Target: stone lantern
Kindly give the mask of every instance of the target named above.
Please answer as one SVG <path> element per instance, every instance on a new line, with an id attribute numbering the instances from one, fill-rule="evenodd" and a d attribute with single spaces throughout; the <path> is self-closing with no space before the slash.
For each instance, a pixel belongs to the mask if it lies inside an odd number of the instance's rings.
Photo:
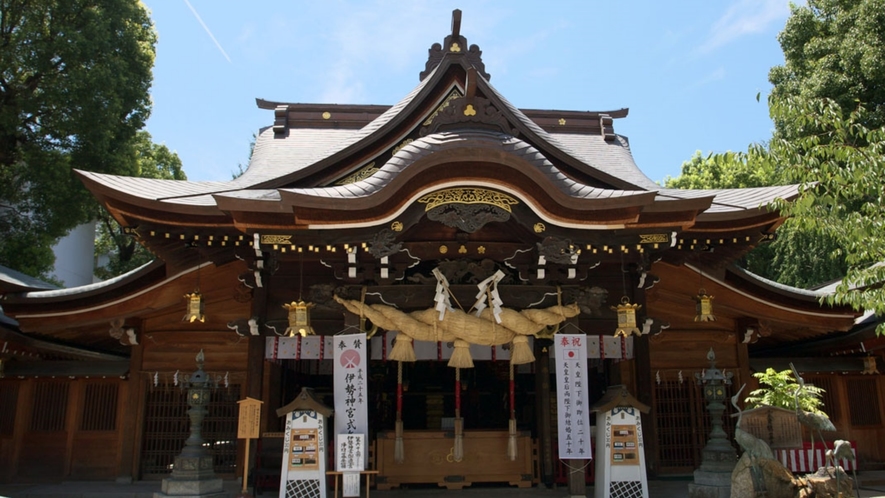
<path id="1" fill-rule="evenodd" d="M 211 380 L 203 369 L 205 357 L 202 349 L 196 357 L 197 369 L 182 385 L 187 391 L 188 416 L 190 420 L 190 432 L 180 455 L 175 458 L 171 476 L 162 480 L 161 492 L 154 493 L 154 498 L 177 497 L 201 497 L 226 498 L 230 495 L 223 490 L 223 480 L 215 475 L 213 457 L 206 447 L 202 434 L 202 423 L 208 411 L 207 407 L 210 400 Z"/>
<path id="2" fill-rule="evenodd" d="M 722 427 L 723 421 L 722 417 L 726 407 L 724 402 L 728 397 L 726 393 L 726 386 L 731 384 L 732 372 L 725 373 L 717 368 L 715 354 L 712 347 L 706 357 L 711 366 L 700 373 L 695 374 L 698 383 L 702 388 L 710 417 L 712 428 L 708 442 L 702 451 L 702 458 L 700 468 L 694 471 L 694 481 L 689 484 L 689 497 L 694 498 L 730 498 L 731 475 L 737 461 L 737 455 Z"/>

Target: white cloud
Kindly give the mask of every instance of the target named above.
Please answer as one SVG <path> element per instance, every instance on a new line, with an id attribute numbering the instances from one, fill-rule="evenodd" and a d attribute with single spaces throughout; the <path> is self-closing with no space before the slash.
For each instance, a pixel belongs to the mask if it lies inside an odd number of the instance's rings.
<path id="1" fill-rule="evenodd" d="M 724 67 L 721 66 L 715 70 L 699 80 L 693 83 L 690 87 L 692 89 L 696 89 L 714 82 L 719 81 L 725 79 L 726 71 Z"/>
<path id="2" fill-rule="evenodd" d="M 785 0 L 737 0 L 728 9 L 711 27 L 709 36 L 703 44 L 698 48 L 698 52 L 703 54 L 711 52 L 744 36 L 766 31 L 774 24 L 781 25 L 789 15 L 789 2 Z"/>
<path id="3" fill-rule="evenodd" d="M 207 34 L 211 39 L 221 53 L 230 64 L 232 62 L 230 58 L 221 45 L 215 37 L 209 28 L 195 9 L 188 0 L 183 0 L 187 6 L 191 11 L 197 20 L 204 29 Z"/>

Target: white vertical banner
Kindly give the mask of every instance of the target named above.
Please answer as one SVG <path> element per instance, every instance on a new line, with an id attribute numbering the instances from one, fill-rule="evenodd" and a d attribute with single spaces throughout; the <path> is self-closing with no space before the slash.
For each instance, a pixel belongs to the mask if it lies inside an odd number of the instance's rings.
<path id="1" fill-rule="evenodd" d="M 367 383 L 367 365 L 368 359 L 366 333 L 358 334 L 332 336 L 332 345 L 334 352 L 334 426 L 335 434 L 368 434 L 367 411 L 368 400 Z"/>
<path id="2" fill-rule="evenodd" d="M 559 459 L 592 459 L 591 441 L 589 416 L 590 408 L 588 400 L 587 365 L 587 336 L 582 334 L 554 334 L 556 366 Z"/>

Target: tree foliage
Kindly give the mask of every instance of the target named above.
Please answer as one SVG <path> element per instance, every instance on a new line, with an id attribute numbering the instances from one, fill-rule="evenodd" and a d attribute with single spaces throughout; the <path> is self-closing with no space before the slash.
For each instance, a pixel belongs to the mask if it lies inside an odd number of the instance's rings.
<path id="1" fill-rule="evenodd" d="M 717 189 L 758 187 L 778 184 L 780 180 L 777 168 L 760 169 L 747 162 L 747 154 L 739 152 L 727 152 L 718 154 L 708 153 L 705 157 L 701 151 L 696 151 L 690 160 L 683 163 L 680 176 L 674 178 L 669 177 L 664 180 L 666 188 L 689 189 Z"/>
<path id="2" fill-rule="evenodd" d="M 862 105 L 847 113 L 834 101 L 827 99 L 812 99 L 797 97 L 779 101 L 772 99 L 769 106 L 773 115 L 799 129 L 801 133 L 791 138 L 775 138 L 767 149 L 752 159 L 762 164 L 778 164 L 784 167 L 787 178 L 800 185 L 799 197 L 792 203 L 778 202 L 777 207 L 787 214 L 800 230 L 817 231 L 838 240 L 848 266 L 847 274 L 828 301 L 874 312 L 881 317 L 885 312 L 885 225 L 885 127 L 871 128 L 864 123 L 872 122 L 868 112 Z M 879 325 L 879 332 L 885 332 L 884 323 Z"/>
<path id="3" fill-rule="evenodd" d="M 136 268 L 150 261 L 154 256 L 133 237 L 124 233 L 122 227 L 103 209 L 99 215 L 97 227 L 95 251 L 97 261 L 102 261 L 104 257 L 108 258 L 107 264 L 95 267 L 95 275 L 102 279 L 108 279 Z M 147 178 L 178 180 L 186 180 L 181 161 L 176 153 L 168 149 L 165 145 L 155 144 L 147 131 L 139 131 L 133 142 L 130 161 L 135 167 L 132 175 Z"/>
<path id="4" fill-rule="evenodd" d="M 702 162 L 690 161 L 711 171 L 682 170 L 696 179 L 676 179 L 675 187 L 704 185 L 708 188 L 750 186 L 745 179 L 759 177 L 770 184 L 798 183 L 804 186 L 797 202 L 793 206 L 778 205 L 793 216 L 778 231 L 778 240 L 749 254 L 744 263 L 750 271 L 785 284 L 806 287 L 849 276 L 834 301 L 881 311 L 882 299 L 876 300 L 876 282 L 882 281 L 884 270 L 869 266 L 883 261 L 881 237 L 881 131 L 885 121 L 885 0 L 810 0 L 804 5 L 791 5 L 792 13 L 779 37 L 786 63 L 772 68 L 768 76 L 773 86 L 768 105 L 775 128 L 774 138 L 766 146 L 752 145 L 744 155 L 715 155 Z M 852 286 L 864 289 L 846 290 Z"/>
<path id="5" fill-rule="evenodd" d="M 752 391 L 746 399 L 747 409 L 751 409 L 763 405 L 778 407 L 790 410 L 795 410 L 797 401 L 795 394 L 799 386 L 790 369 L 778 372 L 772 368 L 767 368 L 765 372 L 757 372 L 752 375 L 758 379 L 761 385 L 759 389 Z M 806 412 L 823 413 L 821 396 L 824 390 L 815 386 L 807 385 L 798 393 L 798 407 Z"/>
<path id="6" fill-rule="evenodd" d="M 777 231 L 777 238 L 772 242 L 759 246 L 745 256 L 739 263 L 749 271 L 762 277 L 788 285 L 804 288 L 810 287 L 841 278 L 847 269 L 838 239 L 826 231 L 806 226 L 801 228 L 792 220 L 788 219 Z M 766 155 L 767 147 L 760 145 L 751 145 L 746 152 L 731 152 L 703 155 L 698 150 L 689 161 L 684 162 L 679 177 L 665 179 L 667 188 L 707 189 L 748 188 L 790 183 L 787 174 L 782 164 L 767 160 L 759 160 Z"/>
<path id="7" fill-rule="evenodd" d="M 0 263 L 38 277 L 45 274 L 52 266 L 51 244 L 74 227 L 95 215 L 97 204 L 71 172 L 72 168 L 119 174 L 133 174 L 136 167 L 131 161 L 135 132 L 143 127 L 150 110 L 149 90 L 155 51 L 156 35 L 147 11 L 138 0 L 0 0 L 0 212 Z"/>
<path id="8" fill-rule="evenodd" d="M 829 98 L 848 115 L 860 102 L 867 108 L 863 124 L 871 128 L 877 128 L 885 124 L 885 37 L 885 0 L 809 0 L 806 5 L 791 4 L 791 15 L 778 38 L 785 56 L 785 65 L 771 68 L 768 78 L 774 86 L 771 97 L 774 102 L 783 102 L 790 98 L 801 97 L 810 100 Z M 788 139 L 803 133 L 787 116 L 773 115 L 778 135 Z"/>

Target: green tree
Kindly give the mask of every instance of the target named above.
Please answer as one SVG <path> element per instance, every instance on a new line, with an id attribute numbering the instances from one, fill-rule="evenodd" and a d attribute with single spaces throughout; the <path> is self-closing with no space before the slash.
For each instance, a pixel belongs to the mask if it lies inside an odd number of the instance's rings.
<path id="1" fill-rule="evenodd" d="M 776 168 L 761 169 L 749 164 L 745 153 L 731 151 L 718 154 L 708 153 L 705 157 L 701 151 L 696 151 L 689 161 L 683 162 L 680 177 L 666 177 L 665 182 L 666 188 L 689 189 L 717 189 L 758 187 L 778 184 L 780 180 L 778 172 Z"/>
<path id="2" fill-rule="evenodd" d="M 762 387 L 751 392 L 745 400 L 748 410 L 762 405 L 774 406 L 790 410 L 796 409 L 796 399 L 795 394 L 799 386 L 790 369 L 778 372 L 772 368 L 767 368 L 765 372 L 757 372 L 752 375 L 757 379 Z M 823 413 L 821 396 L 824 390 L 815 386 L 807 385 L 799 393 L 798 400 L 799 408 L 805 411 L 817 413 Z"/>
<path id="3" fill-rule="evenodd" d="M 801 129 L 803 134 L 788 139 L 781 137 L 773 139 L 768 150 L 758 150 L 751 160 L 760 164 L 777 164 L 784 168 L 788 179 L 801 185 L 799 197 L 792 203 L 779 202 L 776 207 L 791 216 L 798 229 L 821 233 L 836 240 L 843 252 L 848 267 L 846 275 L 827 302 L 850 305 L 856 309 L 873 311 L 880 316 L 885 313 L 885 189 L 885 126 L 871 128 L 865 124 L 874 120 L 862 105 L 847 113 L 833 100 L 796 97 L 780 101 L 771 98 L 770 106 L 772 115 Z M 885 332 L 885 322 L 878 327 L 879 334 Z"/>
<path id="4" fill-rule="evenodd" d="M 73 227 L 95 216 L 97 204 L 71 172 L 72 168 L 119 174 L 133 174 L 137 166 L 131 162 L 134 135 L 144 124 L 150 112 L 149 90 L 155 53 L 156 34 L 145 7 L 136 0 L 0 0 L 0 234 L 0 263 L 35 276 L 44 276 L 54 262 L 50 246 Z"/>
<path id="5" fill-rule="evenodd" d="M 768 79 L 774 86 L 771 97 L 775 102 L 783 102 L 789 98 L 802 97 L 808 99 L 828 98 L 835 101 L 845 117 L 860 103 L 866 107 L 863 125 L 875 129 L 885 124 L 885 27 L 885 0 L 809 0 L 806 5 L 791 4 L 791 15 L 778 38 L 785 56 L 785 65 L 771 68 Z M 804 135 L 804 130 L 790 121 L 788 115 L 773 115 L 778 135 L 787 138 Z"/>
<path id="6" fill-rule="evenodd" d="M 105 256 L 109 258 L 107 264 L 95 268 L 95 275 L 103 280 L 125 273 L 142 265 L 153 259 L 153 255 L 133 237 L 124 233 L 123 229 L 106 211 L 102 210 L 98 216 L 95 246 L 96 259 L 100 260 Z M 147 131 L 138 131 L 132 144 L 130 163 L 136 167 L 132 175 L 147 178 L 178 180 L 186 180 L 181 161 L 176 153 L 168 149 L 165 145 L 155 144 Z"/>
<path id="7" fill-rule="evenodd" d="M 672 186 L 713 188 L 751 186 L 745 179 L 759 177 L 765 185 L 800 183 L 806 187 L 797 207 L 788 211 L 796 215 L 779 229 L 777 240 L 750 253 L 743 263 L 750 271 L 785 284 L 808 287 L 854 275 L 849 284 L 869 288 L 876 276 L 873 269 L 859 269 L 884 260 L 876 250 L 876 236 L 865 238 L 863 231 L 871 227 L 858 227 L 854 217 L 866 217 L 871 222 L 880 218 L 857 190 L 868 188 L 868 179 L 877 177 L 875 133 L 885 122 L 885 0 L 809 0 L 806 5 L 791 5 L 791 17 L 778 37 L 786 62 L 769 70 L 769 80 L 774 85 L 768 102 L 775 127 L 774 140 L 767 146 L 752 146 L 746 155 L 717 155 L 692 163 L 707 170 L 683 169 L 692 179 L 677 178 Z M 845 193 L 852 198 L 824 193 L 823 198 L 812 200 L 817 194 L 844 183 L 846 176 L 859 179 Z M 842 295 L 839 302 L 855 302 L 862 290 Z M 767 159 L 768 147 L 784 163 L 778 163 Z M 833 168 L 819 168 L 821 161 L 832 161 Z M 875 190 L 865 190 L 865 194 L 879 197 Z M 854 156 L 853 164 L 845 164 L 848 155 Z M 851 169 L 837 174 L 835 170 L 842 167 Z M 811 187 L 817 181 L 823 182 L 819 187 Z M 830 200 L 845 203 L 835 206 Z M 803 210 L 813 204 L 814 210 Z"/>
<path id="8" fill-rule="evenodd" d="M 779 204 L 799 231 L 834 240 L 846 267 L 846 276 L 830 301 L 876 312 L 880 317 L 885 310 L 885 296 L 881 287 L 885 280 L 885 217 L 883 191 L 885 179 L 885 52 L 885 0 L 809 0 L 806 6 L 793 5 L 791 16 L 779 37 L 786 63 L 771 69 L 769 78 L 774 86 L 768 104 L 777 130 L 768 150 L 758 155 L 759 164 L 780 164 L 784 169 L 787 181 L 802 185 L 800 196 L 793 204 Z M 879 332 L 885 332 L 885 325 L 880 325 Z"/>
<path id="9" fill-rule="evenodd" d="M 799 228 L 793 220 L 788 219 L 777 231 L 777 237 L 774 241 L 757 247 L 743 258 L 738 264 L 755 274 L 784 284 L 804 288 L 810 287 L 841 278 L 847 269 L 842 251 L 836 238 L 822 230 L 809 227 Z M 781 165 L 767 160 L 759 161 L 760 154 L 767 150 L 765 146 L 753 145 L 745 152 L 731 152 L 703 155 L 698 150 L 690 160 L 683 163 L 680 177 L 665 179 L 665 185 L 669 188 L 705 189 L 745 188 L 784 184 L 789 183 L 786 171 Z"/>

